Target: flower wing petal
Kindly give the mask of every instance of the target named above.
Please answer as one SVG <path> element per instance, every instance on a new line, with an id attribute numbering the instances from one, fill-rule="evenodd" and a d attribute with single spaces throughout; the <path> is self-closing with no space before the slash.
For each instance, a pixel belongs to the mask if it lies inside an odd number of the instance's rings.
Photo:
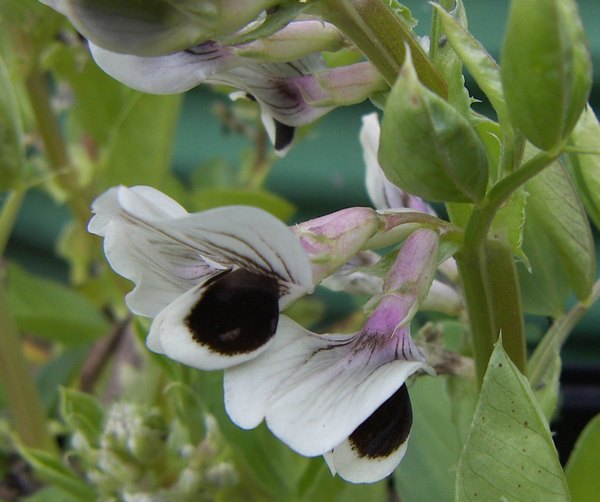
<path id="1" fill-rule="evenodd" d="M 316 456 L 331 450 L 345 439 L 405 382 L 407 378 L 418 370 L 427 368 L 427 364 L 420 360 L 399 360 L 400 343 L 413 343 L 402 337 L 391 341 L 383 336 L 345 335 L 315 335 L 283 316 L 271 349 L 260 357 L 226 372 L 224 388 L 227 412 L 235 423 L 246 428 L 255 427 L 264 416 L 267 424 L 273 433 L 299 453 L 308 456 Z"/>

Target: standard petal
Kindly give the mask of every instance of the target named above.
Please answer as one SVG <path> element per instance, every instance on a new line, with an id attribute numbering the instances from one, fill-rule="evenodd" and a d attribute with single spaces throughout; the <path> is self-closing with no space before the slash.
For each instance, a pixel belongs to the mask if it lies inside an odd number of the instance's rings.
<path id="1" fill-rule="evenodd" d="M 184 92 L 207 81 L 216 74 L 240 63 L 240 58 L 234 56 L 225 48 L 214 42 L 207 42 L 188 50 L 176 52 L 167 55 L 151 57 L 145 57 L 113 52 L 100 47 L 92 43 L 89 44 L 91 53 L 97 64 L 109 75 L 132 88 L 145 92 L 155 94 L 171 94 Z"/>
<path id="2" fill-rule="evenodd" d="M 185 292 L 219 270 L 239 268 L 279 279 L 280 307 L 284 307 L 303 294 L 312 290 L 312 274 L 309 259 L 295 236 L 284 224 L 265 211 L 253 207 L 231 206 L 188 215 L 178 204 L 159 192 L 147 187 L 118 187 L 107 192 L 94 203 L 93 209 L 96 213 L 89 225 L 89 231 L 105 237 L 104 248 L 108 261 L 116 272 L 134 282 L 137 286 L 126 298 L 131 311 L 140 315 L 153 316 Z"/>
<path id="3" fill-rule="evenodd" d="M 254 358 L 269 346 L 276 331 L 279 314 L 278 300 L 279 296 L 279 284 L 274 278 L 239 269 L 217 273 L 182 295 L 161 311 L 153 321 L 147 342 L 149 348 L 184 364 L 203 370 L 212 370 L 226 368 Z"/>
<path id="4" fill-rule="evenodd" d="M 408 332 L 391 337 L 376 333 L 361 333 L 353 335 L 315 335 L 283 316 L 272 346 L 258 358 L 227 371 L 224 381 L 226 409 L 233 421 L 242 427 L 249 428 L 256 426 L 264 418 L 273 433 L 299 453 L 308 456 L 320 455 L 331 450 L 342 442 L 405 382 L 416 371 L 429 368 L 423 360 L 400 360 L 402 353 L 418 353 L 418 349 L 408 349 L 405 345 L 413 345 Z"/>

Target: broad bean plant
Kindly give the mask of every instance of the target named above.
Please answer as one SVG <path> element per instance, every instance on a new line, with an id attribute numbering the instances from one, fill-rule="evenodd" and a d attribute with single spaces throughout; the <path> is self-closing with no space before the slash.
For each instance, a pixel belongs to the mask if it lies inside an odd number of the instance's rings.
<path id="1" fill-rule="evenodd" d="M 31 501 L 426 501 L 592 501 L 600 490 L 599 418 L 588 424 L 565 466 L 561 464 L 552 437 L 552 421 L 560 411 L 561 348 L 579 320 L 600 296 L 592 227 L 600 224 L 600 123 L 588 103 L 592 82 L 591 58 L 576 0 L 511 0 L 498 62 L 469 31 L 463 0 L 432 1 L 430 34 L 417 37 L 411 10 L 394 0 L 4 0 L 0 4 L 0 248 L 3 254 L 29 192 L 44 192 L 69 214 L 55 249 L 69 270 L 62 281 L 33 271 L 14 258 L 2 261 L 0 291 L 3 497 Z M 293 218 L 293 205 L 267 188 L 269 173 L 304 140 L 316 121 L 336 108 L 359 105 L 370 112 L 356 119 L 369 207 L 348 199 L 345 208 L 304 221 Z M 235 167 L 218 158 L 182 178 L 172 171 L 172 153 L 183 97 L 205 86 L 223 98 L 193 119 L 244 136 L 248 146 Z M 344 318 L 333 319 L 323 298 L 343 298 Z M 491 112 L 482 115 L 464 76 L 477 85 Z M 533 336 L 524 316 L 544 320 Z"/>

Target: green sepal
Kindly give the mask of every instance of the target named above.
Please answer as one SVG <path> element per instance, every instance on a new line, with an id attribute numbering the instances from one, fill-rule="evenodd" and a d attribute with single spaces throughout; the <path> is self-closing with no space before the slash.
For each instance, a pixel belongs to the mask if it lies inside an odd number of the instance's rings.
<path id="1" fill-rule="evenodd" d="M 467 439 L 459 461 L 456 482 L 456 501 L 537 500 L 570 500 L 566 480 L 552 438 L 547 421 L 526 379 L 516 368 L 504 351 L 500 340 L 492 353 L 484 378 L 479 400 Z"/>
<path id="2" fill-rule="evenodd" d="M 405 191 L 433 201 L 476 202 L 482 199 L 485 194 L 488 177 L 488 168 L 485 148 L 474 129 L 462 115 L 444 100 L 420 83 L 410 57 L 408 55 L 388 99 L 382 124 L 379 152 L 379 161 L 387 177 Z"/>
<path id="3" fill-rule="evenodd" d="M 588 99 L 592 81 L 591 60 L 584 31 L 574 0 L 514 0 L 511 5 L 507 30 L 502 52 L 501 67 L 502 80 L 508 109 L 514 123 L 531 143 L 544 150 L 550 150 L 560 145 L 574 127 Z"/>

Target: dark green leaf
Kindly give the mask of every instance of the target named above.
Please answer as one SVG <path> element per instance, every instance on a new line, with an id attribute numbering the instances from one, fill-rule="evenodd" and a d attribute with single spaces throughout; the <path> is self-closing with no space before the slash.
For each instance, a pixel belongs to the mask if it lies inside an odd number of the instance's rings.
<path id="1" fill-rule="evenodd" d="M 17 265 L 10 265 L 8 269 L 7 278 L 9 286 L 9 301 L 19 329 L 66 345 L 76 345 L 85 343 L 95 339 L 107 333 L 110 329 L 110 325 L 99 312 L 94 305 L 88 302 L 85 298 L 57 282 L 30 274 Z"/>
<path id="2" fill-rule="evenodd" d="M 566 467 L 566 472 L 567 480 L 574 502 L 596 502 L 600 491 L 600 476 L 597 475 L 600 471 L 600 415 L 596 415 L 588 424 L 582 432 L 579 437 L 572 452 Z"/>
<path id="3" fill-rule="evenodd" d="M 570 500 L 565 478 L 552 439 L 548 424 L 526 379 L 511 362 L 499 342 L 490 359 L 481 390 L 480 397 L 458 468 L 456 501 L 491 501 L 508 500 L 523 501 Z"/>
<path id="4" fill-rule="evenodd" d="M 387 101 L 382 125 L 379 152 L 379 160 L 386 175 L 390 180 L 406 191 L 433 201 L 476 202 L 484 196 L 488 178 L 487 162 L 485 149 L 477 134 L 467 120 L 444 100 L 424 87 L 419 80 L 408 56 Z"/>
<path id="5" fill-rule="evenodd" d="M 587 101 L 592 81 L 591 63 L 585 36 L 575 0 L 512 0 L 507 30 L 502 53 L 502 80 L 509 112 L 515 124 L 532 143 L 542 149 L 548 150 L 559 145 L 572 130 Z"/>

